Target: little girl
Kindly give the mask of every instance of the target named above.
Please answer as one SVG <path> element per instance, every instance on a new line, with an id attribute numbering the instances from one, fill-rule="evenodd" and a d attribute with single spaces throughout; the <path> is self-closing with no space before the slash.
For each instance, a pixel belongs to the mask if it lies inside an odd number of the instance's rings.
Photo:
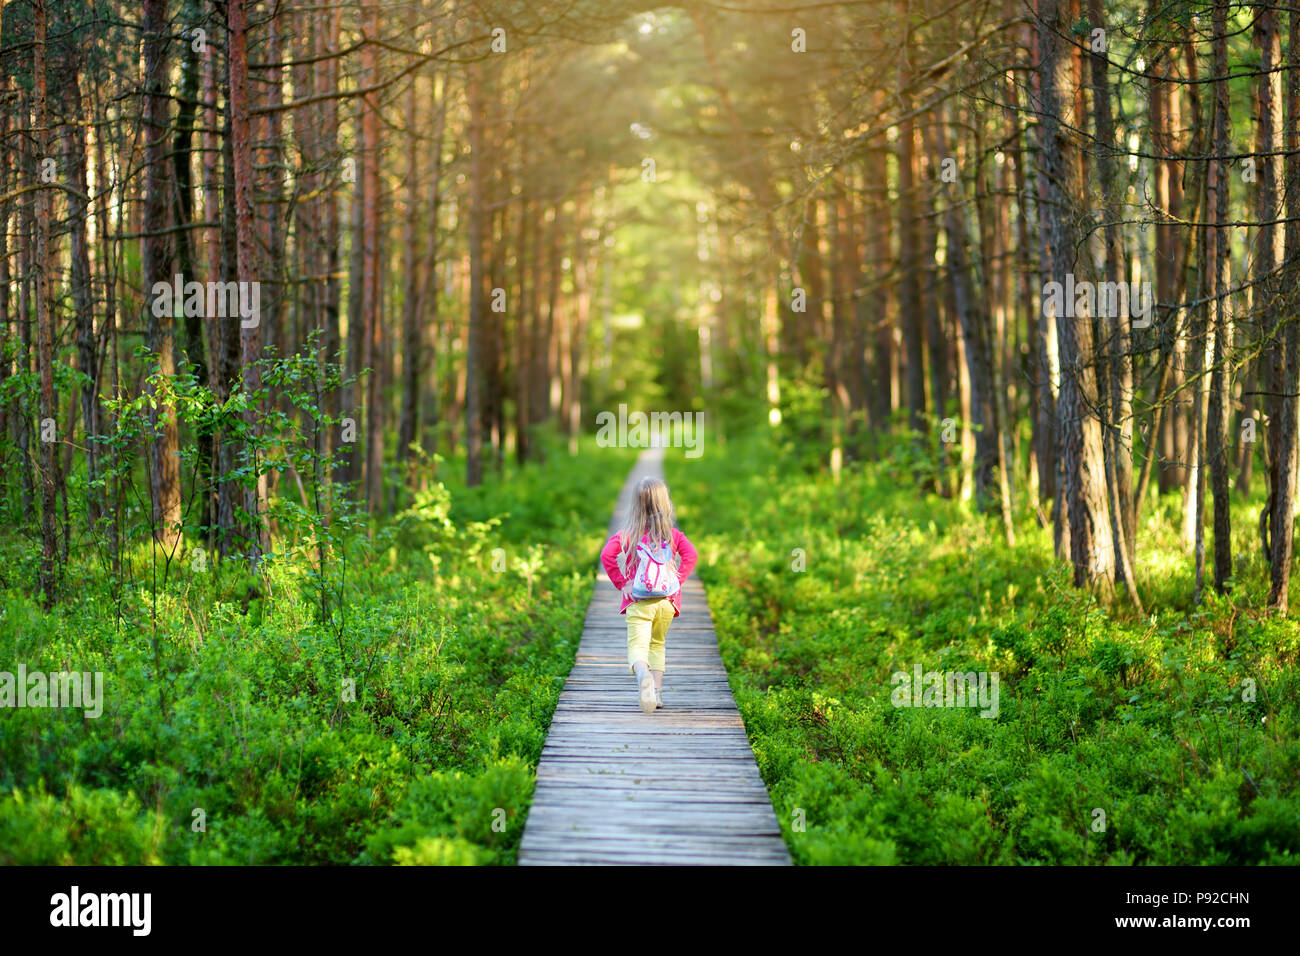
<path id="1" fill-rule="evenodd" d="M 660 478 L 646 477 L 639 482 L 623 528 L 609 538 L 601 552 L 601 562 L 614 586 L 622 592 L 620 612 L 627 616 L 629 669 L 638 680 L 641 709 L 647 714 L 662 706 L 662 681 L 665 668 L 665 638 L 671 620 L 680 614 L 681 588 L 669 597 L 638 601 L 631 594 L 637 567 L 637 544 L 642 541 L 655 550 L 670 542 L 672 554 L 681 561 L 676 575 L 683 584 L 697 563 L 697 552 L 683 533 L 674 527 L 675 516 L 667 485 Z"/>

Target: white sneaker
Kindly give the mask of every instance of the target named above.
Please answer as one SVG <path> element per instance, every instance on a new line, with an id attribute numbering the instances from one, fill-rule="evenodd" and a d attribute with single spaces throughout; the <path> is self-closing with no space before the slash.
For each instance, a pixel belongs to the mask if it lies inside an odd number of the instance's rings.
<path id="1" fill-rule="evenodd" d="M 653 676 L 647 671 L 641 679 L 639 684 L 640 700 L 640 705 L 643 712 L 648 714 L 653 712 L 657 706 L 655 689 Z"/>
<path id="2" fill-rule="evenodd" d="M 663 705 L 661 689 L 657 689 L 655 693 L 656 701 L 656 709 L 662 709 Z"/>

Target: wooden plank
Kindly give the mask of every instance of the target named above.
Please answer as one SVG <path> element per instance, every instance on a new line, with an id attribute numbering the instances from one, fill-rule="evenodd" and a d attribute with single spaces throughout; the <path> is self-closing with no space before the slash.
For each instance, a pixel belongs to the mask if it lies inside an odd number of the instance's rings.
<path id="1" fill-rule="evenodd" d="M 519 865 L 790 865 L 790 859 L 771 802 L 758 770 L 721 659 L 703 585 L 693 577 L 683 586 L 683 613 L 673 621 L 668 637 L 664 708 L 648 715 L 640 712 L 636 684 L 626 665 L 626 620 L 618 612 L 618 599 L 601 568 L 573 668 L 562 691 L 539 762 L 537 785 L 518 854 Z M 624 485 L 610 526 L 611 534 L 621 523 L 637 480 L 648 474 L 662 476 L 662 449 L 651 449 L 642 455 Z"/>

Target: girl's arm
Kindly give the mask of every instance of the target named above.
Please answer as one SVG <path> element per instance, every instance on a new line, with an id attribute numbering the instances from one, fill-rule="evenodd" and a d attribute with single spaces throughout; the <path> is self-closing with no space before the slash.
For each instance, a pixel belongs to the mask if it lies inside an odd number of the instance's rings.
<path id="1" fill-rule="evenodd" d="M 680 581 L 684 582 L 697 564 L 698 558 L 697 552 L 685 534 L 675 528 L 675 547 L 681 558 L 681 563 L 678 570 L 678 576 Z"/>
<path id="2" fill-rule="evenodd" d="M 600 557 L 601 563 L 613 585 L 621 591 L 627 583 L 627 577 L 619 570 L 617 557 L 620 549 L 620 535 L 616 533 L 609 538 L 602 550 Z"/>

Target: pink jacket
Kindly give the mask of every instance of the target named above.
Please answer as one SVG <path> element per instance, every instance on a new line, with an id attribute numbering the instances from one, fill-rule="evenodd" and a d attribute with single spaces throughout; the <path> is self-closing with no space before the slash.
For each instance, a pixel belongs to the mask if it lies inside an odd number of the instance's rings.
<path id="1" fill-rule="evenodd" d="M 635 551 L 632 556 L 632 564 L 628 567 L 626 576 L 618 568 L 618 554 L 620 547 L 619 533 L 615 533 L 607 541 L 600 555 L 602 565 L 606 571 L 614 587 L 621 591 L 633 579 L 636 570 Z M 698 555 L 688 538 L 679 529 L 673 529 L 672 552 L 681 559 L 678 571 L 679 580 L 684 583 L 697 563 Z M 674 616 L 679 616 L 681 612 L 681 589 L 670 598 L 675 610 Z M 624 613 L 634 599 L 629 595 L 623 593 L 620 614 Z"/>

